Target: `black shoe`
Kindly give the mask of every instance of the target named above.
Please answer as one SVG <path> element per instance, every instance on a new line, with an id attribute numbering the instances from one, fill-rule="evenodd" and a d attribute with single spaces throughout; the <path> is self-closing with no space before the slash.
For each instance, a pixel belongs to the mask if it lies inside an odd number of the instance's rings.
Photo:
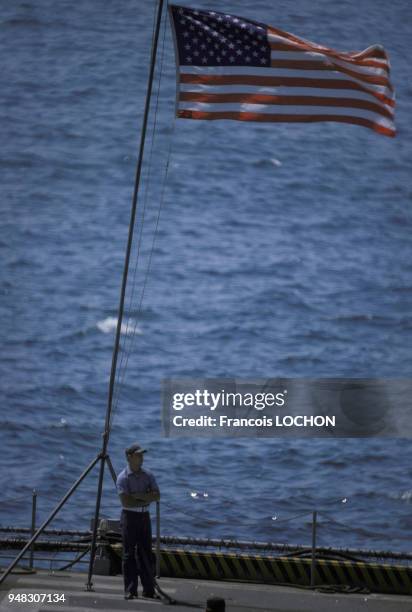
<path id="1" fill-rule="evenodd" d="M 126 600 L 130 600 L 136 598 L 138 598 L 138 594 L 137 593 L 133 593 L 126 591 L 124 594 L 124 599 Z"/>
<path id="2" fill-rule="evenodd" d="M 155 594 L 155 592 L 149 592 L 143 591 L 142 596 L 146 598 L 155 599 L 159 599 L 158 595 Z"/>

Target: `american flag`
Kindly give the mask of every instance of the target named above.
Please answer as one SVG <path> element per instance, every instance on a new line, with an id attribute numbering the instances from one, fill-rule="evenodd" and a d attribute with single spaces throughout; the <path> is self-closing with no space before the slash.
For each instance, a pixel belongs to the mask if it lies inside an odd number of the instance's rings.
<path id="1" fill-rule="evenodd" d="M 359 52 L 347 52 L 337 51 L 311 42 L 270 26 L 247 19 L 219 12 L 197 10 L 172 4 L 169 8 L 175 43 L 179 86 L 177 106 L 177 116 L 181 118 L 214 120 L 221 119 L 268 122 L 309 122 L 330 121 L 354 124 L 370 128 L 381 134 L 392 137 L 396 134 L 394 122 L 394 90 L 389 78 L 390 66 L 387 54 L 381 45 L 376 45 Z"/>

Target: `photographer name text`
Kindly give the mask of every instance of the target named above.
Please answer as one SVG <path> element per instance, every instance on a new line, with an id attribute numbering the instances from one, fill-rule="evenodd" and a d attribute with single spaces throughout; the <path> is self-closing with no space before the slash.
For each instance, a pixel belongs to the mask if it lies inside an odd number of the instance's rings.
<path id="1" fill-rule="evenodd" d="M 179 413 L 185 409 L 191 409 L 191 416 L 183 416 L 183 414 L 174 414 L 172 418 L 173 426 L 179 428 L 211 428 L 218 427 L 225 428 L 308 427 L 335 427 L 337 417 L 324 415 L 300 415 L 280 414 L 273 415 L 273 409 L 285 409 L 287 400 L 287 389 L 280 392 L 259 392 L 255 393 L 245 392 L 228 392 L 223 389 L 218 392 L 212 392 L 206 389 L 198 389 L 190 393 L 174 393 L 171 397 L 171 406 L 174 411 Z M 199 408 L 214 413 L 213 416 L 206 414 L 193 415 L 193 408 Z M 251 410 L 255 410 L 261 413 L 266 409 L 270 410 L 271 415 L 260 414 L 256 417 L 250 415 Z M 236 411 L 236 416 L 216 413 L 230 408 Z M 245 411 L 249 414 L 240 416 L 238 411 Z"/>

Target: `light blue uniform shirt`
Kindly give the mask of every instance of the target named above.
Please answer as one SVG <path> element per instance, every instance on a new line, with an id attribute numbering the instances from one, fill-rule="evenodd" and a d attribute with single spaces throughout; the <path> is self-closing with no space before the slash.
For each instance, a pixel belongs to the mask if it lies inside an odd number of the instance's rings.
<path id="1" fill-rule="evenodd" d="M 146 493 L 154 491 L 159 491 L 159 488 L 153 474 L 147 470 L 142 468 L 137 472 L 133 472 L 128 465 L 126 468 L 121 471 L 117 478 L 116 484 L 118 493 L 121 494 L 129 494 Z M 123 508 L 126 510 L 133 511 L 136 509 L 130 508 Z M 148 510 L 149 504 L 143 507 Z"/>

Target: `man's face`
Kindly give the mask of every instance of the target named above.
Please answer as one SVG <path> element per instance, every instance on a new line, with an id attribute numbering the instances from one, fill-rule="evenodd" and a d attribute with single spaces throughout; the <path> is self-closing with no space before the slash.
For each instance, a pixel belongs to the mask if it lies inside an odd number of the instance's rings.
<path id="1" fill-rule="evenodd" d="M 128 458 L 128 462 L 131 470 L 134 471 L 138 471 L 143 463 L 144 457 L 142 453 L 134 453 L 136 454 L 129 455 Z"/>

